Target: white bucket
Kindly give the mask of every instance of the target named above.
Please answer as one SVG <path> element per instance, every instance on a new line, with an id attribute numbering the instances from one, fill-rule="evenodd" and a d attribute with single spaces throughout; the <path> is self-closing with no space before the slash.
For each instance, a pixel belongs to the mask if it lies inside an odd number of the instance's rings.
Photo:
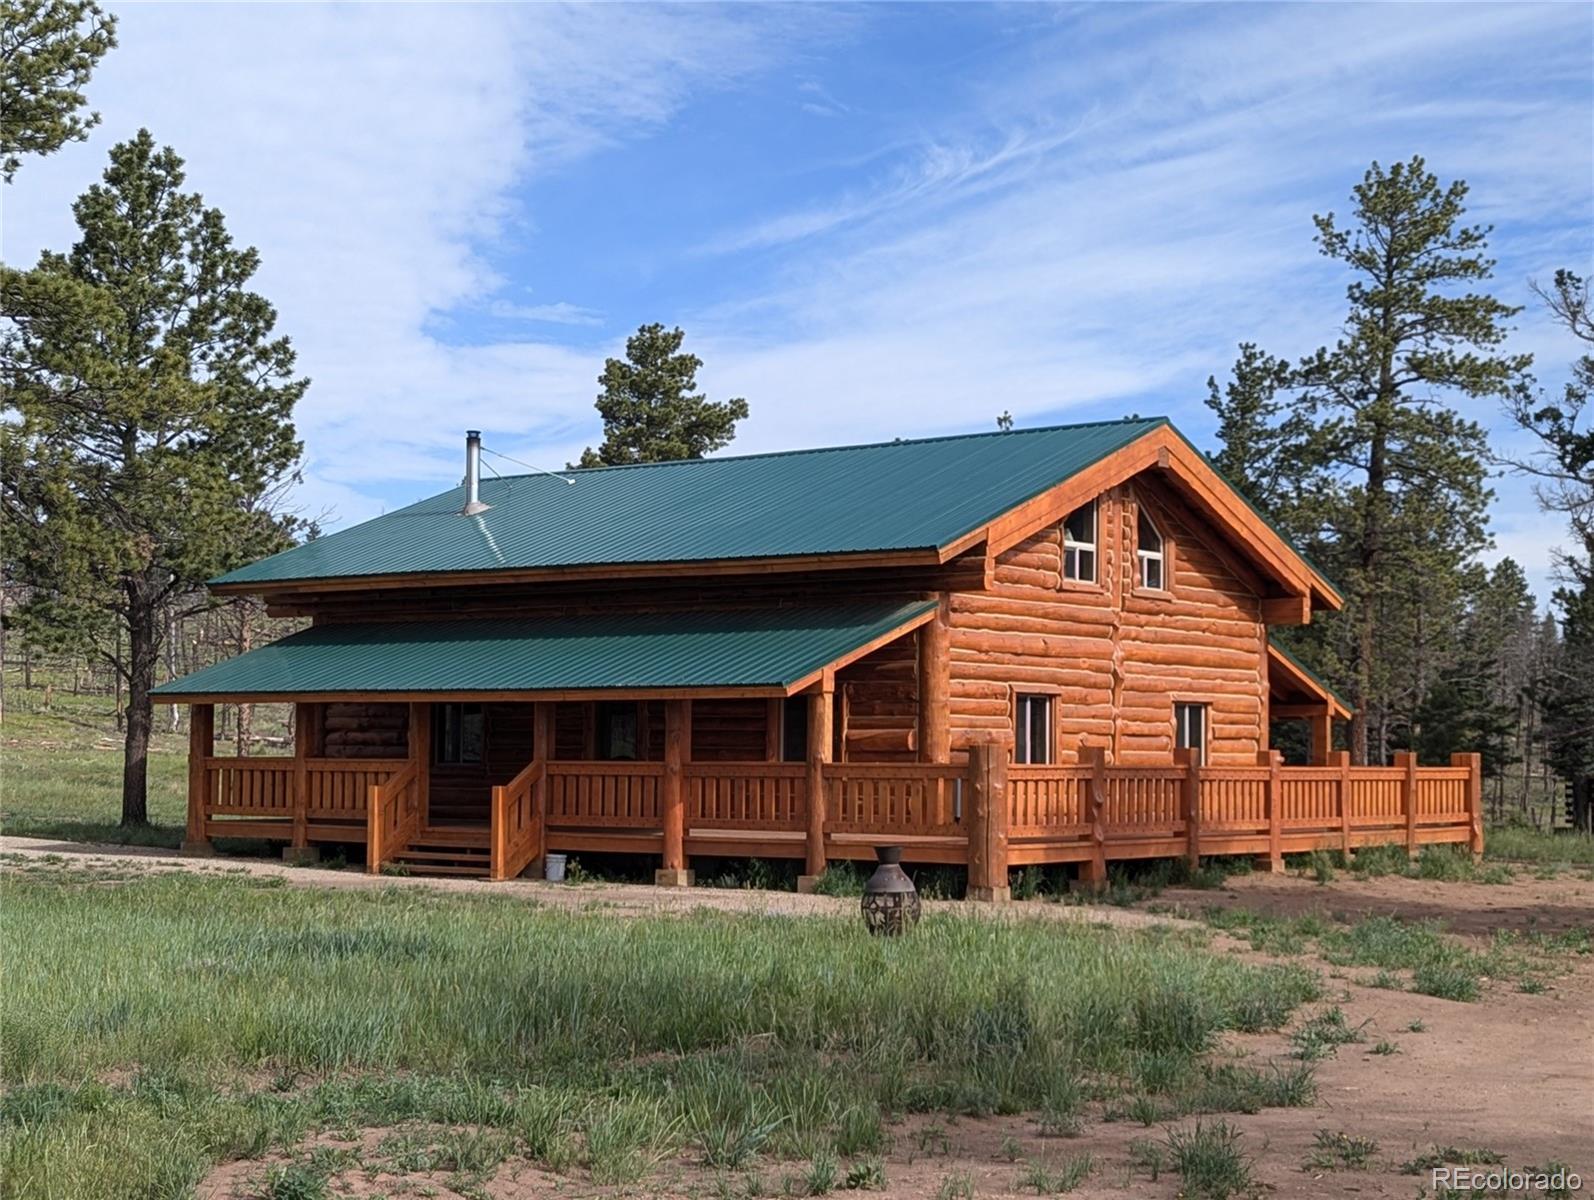
<path id="1" fill-rule="evenodd" d="M 546 881 L 558 883 L 565 881 L 567 855 L 550 853 L 545 855 L 545 865 L 544 876 Z"/>

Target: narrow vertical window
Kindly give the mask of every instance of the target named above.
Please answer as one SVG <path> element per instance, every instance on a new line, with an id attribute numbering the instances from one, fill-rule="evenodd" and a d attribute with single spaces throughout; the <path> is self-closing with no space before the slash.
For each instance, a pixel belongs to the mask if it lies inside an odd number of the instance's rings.
<path id="1" fill-rule="evenodd" d="M 806 761 L 808 744 L 808 699 L 804 694 L 786 698 L 781 709 L 782 728 L 781 733 L 782 759 L 787 762 Z"/>
<path id="2" fill-rule="evenodd" d="M 1165 588 L 1165 562 L 1164 543 L 1161 533 L 1142 507 L 1138 513 L 1137 536 L 1137 548 L 1141 587 L 1161 591 Z"/>
<path id="3" fill-rule="evenodd" d="M 1039 694 L 1018 694 L 1015 699 L 1015 762 L 1022 764 L 1042 764 L 1052 762 L 1052 696 Z"/>
<path id="4" fill-rule="evenodd" d="M 599 759 L 607 761 L 635 761 L 638 757 L 638 714 L 635 702 L 604 702 L 599 704 L 597 712 L 597 750 Z"/>
<path id="5" fill-rule="evenodd" d="M 1097 533 L 1097 503 L 1093 500 L 1069 514 L 1063 524 L 1064 561 L 1063 574 L 1065 579 L 1088 582 L 1096 581 Z"/>
<path id="6" fill-rule="evenodd" d="M 1176 728 L 1176 747 L 1192 750 L 1198 763 L 1204 764 L 1206 760 L 1207 706 L 1202 704 L 1186 703 L 1176 703 L 1174 708 Z"/>
<path id="7" fill-rule="evenodd" d="M 442 703 L 434 706 L 434 731 L 433 742 L 435 762 L 439 764 L 472 764 L 483 762 L 484 730 L 482 706 L 478 704 Z"/>

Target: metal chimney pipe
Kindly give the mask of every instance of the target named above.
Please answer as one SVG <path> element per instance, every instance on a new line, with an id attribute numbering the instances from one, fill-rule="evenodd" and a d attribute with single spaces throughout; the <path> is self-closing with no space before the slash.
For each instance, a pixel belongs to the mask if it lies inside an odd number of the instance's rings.
<path id="1" fill-rule="evenodd" d="M 475 515 L 491 507 L 480 500 L 480 470 L 481 436 L 479 430 L 468 430 L 466 436 L 466 472 L 464 480 L 466 500 L 460 515 Z"/>

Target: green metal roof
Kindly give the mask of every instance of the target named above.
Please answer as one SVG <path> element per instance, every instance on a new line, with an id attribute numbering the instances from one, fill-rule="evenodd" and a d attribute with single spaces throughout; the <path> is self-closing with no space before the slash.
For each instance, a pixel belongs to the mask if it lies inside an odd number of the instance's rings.
<path id="1" fill-rule="evenodd" d="M 621 613 L 547 619 L 440 620 L 316 626 L 155 688 L 155 696 L 308 695 L 319 693 L 444 693 L 634 689 L 789 687 L 868 643 L 933 611 L 935 601 L 831 607 L 656 613 Z"/>
<path id="2" fill-rule="evenodd" d="M 1164 424 L 1167 418 L 1136 419 L 866 445 L 484 479 L 481 498 L 492 507 L 477 516 L 460 516 L 464 489 L 457 488 L 222 575 L 211 583 L 240 584 L 405 574 L 697 561 L 941 548 Z"/>
<path id="3" fill-rule="evenodd" d="M 1276 651 L 1304 675 L 1347 709 L 1354 712 L 1354 705 L 1344 696 L 1329 684 L 1325 679 L 1279 641 L 1270 635 L 1268 640 L 1271 648 Z"/>

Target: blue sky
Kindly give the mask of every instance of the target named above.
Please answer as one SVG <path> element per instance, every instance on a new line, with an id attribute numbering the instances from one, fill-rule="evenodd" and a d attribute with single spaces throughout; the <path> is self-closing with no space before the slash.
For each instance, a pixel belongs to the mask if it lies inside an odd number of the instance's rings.
<path id="1" fill-rule="evenodd" d="M 1585 5 L 626 6 L 123 6 L 120 41 L 89 89 L 105 121 L 87 143 L 26 165 L 5 193 L 4 255 L 15 263 L 71 241 L 70 201 L 101 171 L 108 146 L 144 125 L 186 157 L 194 185 L 264 257 L 258 288 L 274 301 L 314 383 L 297 417 L 308 451 L 301 506 L 349 524 L 457 481 L 463 428 L 481 426 L 489 447 L 556 468 L 600 436 L 592 401 L 603 360 L 643 321 L 683 324 L 712 396 L 745 395 L 754 411 L 734 446 L 744 451 L 989 428 L 1003 409 L 1025 424 L 1164 412 L 1206 444 L 1205 378 L 1226 372 L 1241 339 L 1293 357 L 1333 339 L 1346 279 L 1312 247 L 1312 213 L 1340 211 L 1368 163 L 1424 154 L 1441 177 L 1469 180 L 1474 217 L 1496 225 L 1497 293 L 1526 308 L 1512 344 L 1535 354 L 1543 383 L 1557 389 L 1576 347 L 1533 305 L 1526 285 L 1564 265 L 1594 273 L 1594 10 Z M 1542 590 L 1561 531 L 1536 512 L 1526 483 L 1498 481 L 1497 550 L 1522 560 Z M 1514 440 L 1491 403 L 1472 408 L 1507 448 Z"/>

